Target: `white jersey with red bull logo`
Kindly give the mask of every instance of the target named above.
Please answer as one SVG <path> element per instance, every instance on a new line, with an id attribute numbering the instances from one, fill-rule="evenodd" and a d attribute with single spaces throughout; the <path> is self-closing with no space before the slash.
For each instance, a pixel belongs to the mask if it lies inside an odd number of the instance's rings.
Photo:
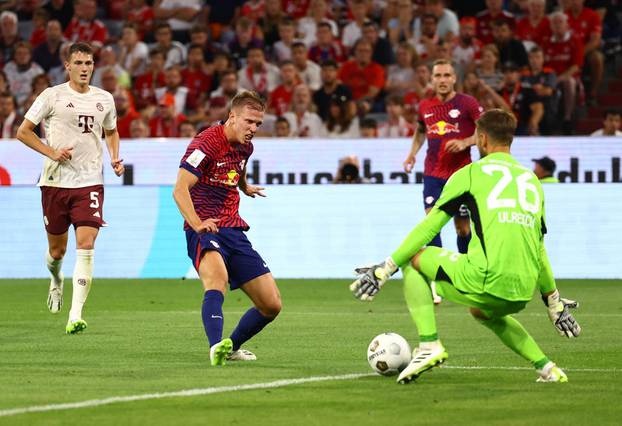
<path id="1" fill-rule="evenodd" d="M 419 126 L 425 126 L 428 145 L 424 168 L 424 175 L 444 179 L 448 179 L 453 173 L 471 162 L 470 151 L 469 149 L 454 153 L 447 152 L 444 147 L 448 141 L 454 139 L 464 139 L 472 136 L 475 130 L 475 122 L 484 110 L 473 96 L 458 93 L 445 103 L 435 96 L 421 101 L 419 107 Z"/>

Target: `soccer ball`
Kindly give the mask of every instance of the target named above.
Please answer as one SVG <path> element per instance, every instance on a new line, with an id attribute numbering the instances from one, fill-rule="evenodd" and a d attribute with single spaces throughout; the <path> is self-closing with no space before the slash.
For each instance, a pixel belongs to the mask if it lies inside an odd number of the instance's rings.
<path id="1" fill-rule="evenodd" d="M 389 376 L 397 374 L 406 367 L 412 358 L 410 345 L 403 337 L 395 333 L 388 332 L 379 335 L 373 338 L 368 347 L 367 354 L 368 361 L 372 369 L 380 375 Z"/>

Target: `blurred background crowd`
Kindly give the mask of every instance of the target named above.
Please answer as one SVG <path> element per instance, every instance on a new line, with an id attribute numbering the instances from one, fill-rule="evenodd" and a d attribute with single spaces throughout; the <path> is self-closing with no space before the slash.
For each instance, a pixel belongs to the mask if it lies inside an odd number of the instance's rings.
<path id="1" fill-rule="evenodd" d="M 433 94 L 430 82 L 432 61 L 442 58 L 452 60 L 458 76 L 457 89 L 477 98 L 484 109 L 499 107 L 515 113 L 521 135 L 566 135 L 579 134 L 622 136 L 618 106 L 622 98 L 622 76 L 618 64 L 621 55 L 622 8 L 620 0 L 133 0 L 0 0 L 0 138 L 13 138 L 24 113 L 45 88 L 67 81 L 63 64 L 72 41 L 89 41 L 96 50 L 96 67 L 91 84 L 112 93 L 118 113 L 118 127 L 121 138 L 168 137 L 192 137 L 198 131 L 226 117 L 228 102 L 242 89 L 254 90 L 266 97 L 269 107 L 260 135 L 280 137 L 405 137 L 413 135 L 420 100 Z"/>

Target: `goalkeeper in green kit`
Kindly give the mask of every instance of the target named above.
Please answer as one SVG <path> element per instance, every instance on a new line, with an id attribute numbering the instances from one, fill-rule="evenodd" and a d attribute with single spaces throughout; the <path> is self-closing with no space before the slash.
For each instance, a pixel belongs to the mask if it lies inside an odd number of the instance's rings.
<path id="1" fill-rule="evenodd" d="M 398 383 L 408 383 L 447 359 L 448 355 L 438 337 L 430 282 L 435 280 L 437 293 L 447 300 L 466 305 L 475 319 L 496 334 L 503 343 L 532 364 L 538 372 L 538 382 L 568 382 L 565 373 L 548 359 L 531 336 L 511 314 L 521 311 L 532 298 L 534 291 L 538 289 L 547 308 L 549 317 L 560 334 L 570 338 L 577 337 L 582 330 L 568 310 L 577 306 L 576 302 L 559 297 L 542 238 L 546 232 L 543 190 L 536 176 L 511 156 L 510 149 L 517 121 L 512 114 L 498 109 L 485 112 L 477 121 L 476 140 L 482 159 L 455 172 L 447 182 L 437 203 L 423 221 L 413 229 L 398 249 L 382 263 L 355 270 L 360 275 L 349 288 L 359 300 L 371 300 L 391 276 L 401 267 L 404 278 L 404 293 L 410 313 L 419 333 L 420 344 L 413 352 L 413 359 L 398 377 Z M 472 237 L 465 255 L 437 247 L 424 247 L 458 211 L 463 203 L 469 208 L 472 225 Z"/>

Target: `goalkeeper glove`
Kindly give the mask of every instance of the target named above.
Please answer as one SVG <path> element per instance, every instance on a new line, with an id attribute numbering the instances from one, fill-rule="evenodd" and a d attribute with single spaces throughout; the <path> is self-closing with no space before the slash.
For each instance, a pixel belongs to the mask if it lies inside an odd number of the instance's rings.
<path id="1" fill-rule="evenodd" d="M 548 308 L 548 316 L 561 335 L 569 338 L 578 337 L 581 331 L 581 328 L 569 311 L 570 308 L 578 308 L 578 302 L 572 300 L 561 298 L 558 291 L 556 290 L 548 296 L 542 296 L 543 302 Z"/>
<path id="2" fill-rule="evenodd" d="M 372 301 L 374 297 L 386 282 L 399 268 L 389 256 L 385 261 L 385 262 L 367 267 L 356 268 L 354 272 L 360 276 L 350 285 L 350 289 L 356 298 L 363 301 Z"/>

